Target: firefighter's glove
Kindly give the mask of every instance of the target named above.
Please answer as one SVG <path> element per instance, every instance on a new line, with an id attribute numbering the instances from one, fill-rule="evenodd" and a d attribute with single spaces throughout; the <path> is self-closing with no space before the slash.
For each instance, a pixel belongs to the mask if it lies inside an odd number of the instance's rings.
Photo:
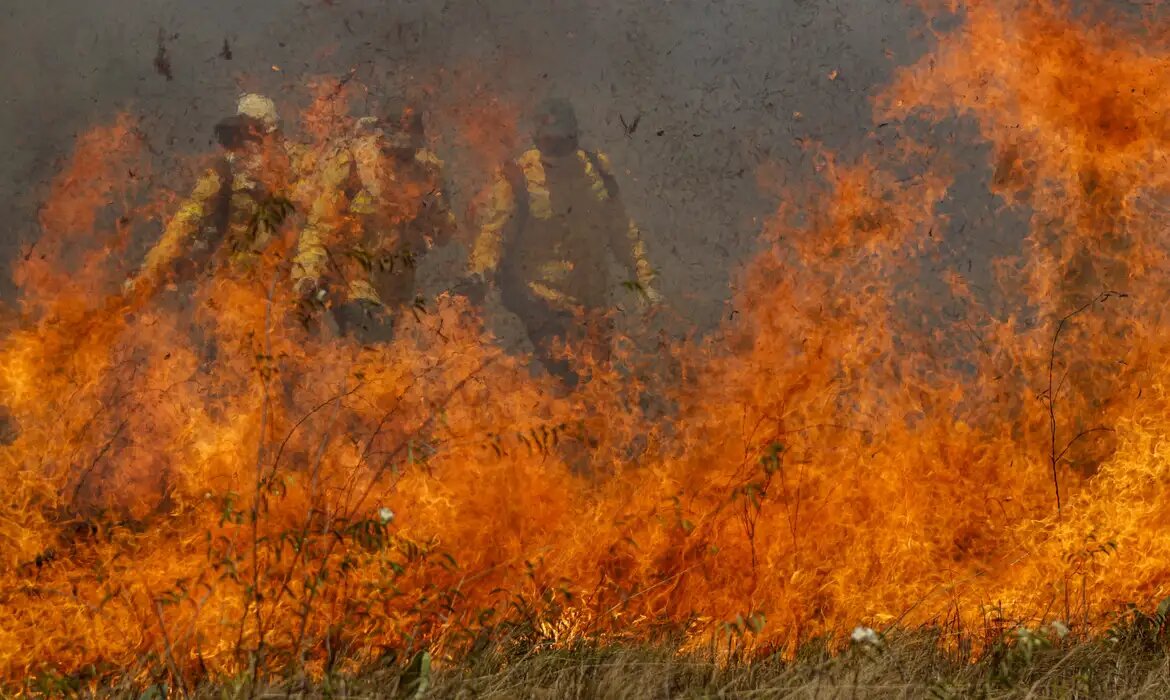
<path id="1" fill-rule="evenodd" d="M 293 312 L 294 319 L 301 325 L 307 328 L 311 325 L 318 313 L 326 308 L 328 297 L 327 290 L 316 279 L 308 278 L 301 278 L 295 286 L 296 300 Z"/>
<path id="2" fill-rule="evenodd" d="M 657 307 L 663 304 L 664 300 L 663 295 L 654 288 L 650 286 L 643 287 L 643 293 L 642 297 L 645 304 L 650 307 Z"/>
<path id="3" fill-rule="evenodd" d="M 303 278 L 297 281 L 295 289 L 298 301 L 303 305 L 320 308 L 323 307 L 327 297 L 327 291 L 316 279 L 310 278 Z"/>

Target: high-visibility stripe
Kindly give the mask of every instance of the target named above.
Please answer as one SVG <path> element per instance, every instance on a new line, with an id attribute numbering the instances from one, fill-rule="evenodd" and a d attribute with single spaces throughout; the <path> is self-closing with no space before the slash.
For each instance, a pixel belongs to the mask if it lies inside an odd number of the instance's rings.
<path id="1" fill-rule="evenodd" d="M 377 211 L 375 197 L 368 189 L 363 189 L 356 194 L 349 207 L 349 212 L 353 214 L 372 214 Z"/>
<path id="2" fill-rule="evenodd" d="M 384 305 L 384 303 L 374 286 L 368 280 L 357 278 L 349 281 L 348 288 L 348 298 L 351 300 L 362 300 L 380 305 Z"/>
<path id="3" fill-rule="evenodd" d="M 577 156 L 583 167 L 586 175 L 590 181 L 590 188 L 595 198 L 599 201 L 607 201 L 610 197 L 610 193 L 603 178 L 594 165 L 593 160 L 587 152 L 583 150 L 577 150 Z M 605 161 L 602 162 L 603 167 L 607 167 Z"/>
<path id="4" fill-rule="evenodd" d="M 538 219 L 546 220 L 552 217 L 551 197 L 540 151 L 536 149 L 530 149 L 522 155 L 518 162 L 526 180 L 530 215 Z"/>
<path id="5" fill-rule="evenodd" d="M 562 305 L 577 305 L 576 299 L 539 281 L 529 281 L 528 286 L 534 295 L 549 302 Z"/>
<path id="6" fill-rule="evenodd" d="M 631 218 L 627 230 L 627 238 L 631 247 L 636 269 L 636 274 L 639 284 L 649 287 L 654 278 L 654 273 L 647 259 L 646 247 L 639 228 Z"/>
<path id="7" fill-rule="evenodd" d="M 483 276 L 496 269 L 500 261 L 502 245 L 503 228 L 514 212 L 514 202 L 519 193 L 515 193 L 507 177 L 500 173 L 494 179 L 488 218 L 473 244 L 468 264 L 469 272 Z"/>
<path id="8" fill-rule="evenodd" d="M 575 268 L 574 262 L 569 260 L 558 260 L 547 262 L 540 265 L 537 271 L 538 276 L 546 282 L 561 281 Z"/>
<path id="9" fill-rule="evenodd" d="M 184 246 L 189 240 L 197 235 L 202 220 L 209 212 L 209 204 L 224 184 L 220 176 L 213 168 L 204 173 L 198 180 L 190 198 L 183 202 L 176 213 L 167 224 L 159 241 L 147 252 L 140 275 L 147 277 L 155 275 L 181 255 Z"/>

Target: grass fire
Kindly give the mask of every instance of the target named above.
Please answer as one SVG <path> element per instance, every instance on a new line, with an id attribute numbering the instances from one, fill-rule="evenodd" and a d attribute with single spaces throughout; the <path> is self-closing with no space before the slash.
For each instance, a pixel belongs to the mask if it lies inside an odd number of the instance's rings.
<path id="1" fill-rule="evenodd" d="M 315 77 L 286 99 L 248 90 L 207 133 L 215 139 L 163 187 L 146 125 L 131 107 L 80 134 L 46 190 L 33 242 L 10 264 L 18 295 L 4 308 L 0 360 L 0 688 L 15 694 L 253 695 L 271 691 L 406 697 L 685 696 L 745 695 L 996 696 L 1033 691 L 1070 698 L 1168 692 L 1165 653 L 1170 576 L 1170 306 L 1170 40 L 1160 8 L 1134 13 L 1062 2 L 1000 1 L 921 10 L 934 43 L 872 94 L 869 137 L 858 155 L 806 141 L 801 164 L 768 164 L 773 212 L 759 227 L 755 256 L 736 270 L 728 311 L 714 330 L 684 329 L 658 269 L 664 240 L 631 213 L 627 169 L 594 148 L 571 95 L 521 105 L 476 88 L 432 100 L 382 92 L 358 71 Z M 1027 228 L 1020 248 L 993 261 L 990 290 L 963 272 L 932 267 L 956 232 L 955 193 L 973 171 L 1001 214 Z M 445 254 L 454 272 L 425 290 L 423 269 Z M 510 317 L 521 344 L 505 342 L 493 317 Z M 166 81 L 183 71 L 170 41 Z M 953 148 L 957 139 L 977 146 L 975 162 Z M 627 139 L 644 118 L 621 117 Z"/>

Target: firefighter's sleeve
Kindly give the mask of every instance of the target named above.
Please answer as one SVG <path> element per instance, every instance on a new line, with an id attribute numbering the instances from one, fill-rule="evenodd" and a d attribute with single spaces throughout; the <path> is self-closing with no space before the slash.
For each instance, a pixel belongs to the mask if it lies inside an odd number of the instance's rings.
<path id="1" fill-rule="evenodd" d="M 320 185 L 310 204 L 305 225 L 298 237 L 291 274 L 294 285 L 299 288 L 303 285 L 316 285 L 327 270 L 329 257 L 328 246 L 331 233 L 340 222 L 345 206 L 344 186 L 353 161 L 347 150 L 334 155 L 321 171 Z"/>
<path id="2" fill-rule="evenodd" d="M 439 186 L 434 193 L 432 203 L 434 214 L 432 219 L 434 223 L 433 246 L 443 246 L 450 242 L 455 236 L 458 226 L 456 217 L 443 188 L 444 183 L 441 179 L 436 181 Z"/>
<path id="3" fill-rule="evenodd" d="M 192 239 L 198 234 L 200 228 L 214 205 L 214 201 L 221 188 L 226 185 L 217 171 L 209 170 L 200 177 L 191 195 L 181 205 L 176 213 L 167 224 L 159 240 L 146 255 L 141 269 L 135 280 L 157 281 L 164 269 L 183 255 Z"/>
<path id="4" fill-rule="evenodd" d="M 630 251 L 626 263 L 633 272 L 638 283 L 642 289 L 652 296 L 656 296 L 654 289 L 655 273 L 648 260 L 643 236 L 636 222 L 632 218 L 622 217 L 626 222 L 625 240 L 614 249 Z"/>
<path id="5" fill-rule="evenodd" d="M 507 177 L 502 169 L 497 174 L 493 183 L 490 204 L 479 233 L 473 244 L 469 259 L 468 271 L 471 275 L 486 278 L 494 273 L 499 264 L 502 251 L 504 231 L 515 213 L 515 197 Z"/>
<path id="6" fill-rule="evenodd" d="M 427 233 L 429 247 L 442 247 L 454 239 L 458 226 L 456 217 L 442 189 L 437 189 L 429 196 L 428 211 L 428 228 Z"/>
<path id="7" fill-rule="evenodd" d="M 658 300 L 658 294 L 654 288 L 655 274 L 649 262 L 643 235 L 635 220 L 629 217 L 616 185 L 613 185 L 610 195 L 614 224 L 610 229 L 612 237 L 611 248 L 625 268 L 632 273 L 639 286 L 653 300 Z M 606 179 L 613 183 L 612 168 L 608 157 L 600 152 L 597 157 Z"/>
<path id="8" fill-rule="evenodd" d="M 445 193 L 446 182 L 444 176 L 444 164 L 435 154 L 426 149 L 421 149 L 415 158 L 427 169 L 434 190 L 428 195 L 428 221 L 431 230 L 427 231 L 431 246 L 444 246 L 454 238 L 457 228 L 457 219 Z"/>
<path id="9" fill-rule="evenodd" d="M 289 181 L 288 185 L 291 192 L 297 192 L 303 185 L 303 181 L 308 175 L 310 171 L 308 167 L 308 149 L 299 143 L 285 142 L 283 146 L 289 165 Z"/>

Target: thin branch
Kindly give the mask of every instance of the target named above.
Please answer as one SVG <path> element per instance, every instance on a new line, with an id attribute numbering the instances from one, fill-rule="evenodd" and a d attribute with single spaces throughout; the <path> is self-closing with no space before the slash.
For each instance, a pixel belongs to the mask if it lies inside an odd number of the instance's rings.
<path id="1" fill-rule="evenodd" d="M 1058 460 L 1063 458 L 1064 456 L 1078 440 L 1090 434 L 1098 432 L 1107 432 L 1111 433 L 1116 432 L 1115 429 L 1103 426 L 1099 426 L 1094 428 L 1083 430 L 1066 444 L 1064 448 L 1057 457 Z"/>
<path id="2" fill-rule="evenodd" d="M 262 614 L 262 599 L 260 595 L 259 528 L 261 489 L 264 474 L 265 436 L 267 428 L 271 398 L 269 383 L 271 367 L 266 367 L 261 370 L 262 401 L 255 470 L 255 488 L 251 510 L 252 592 L 257 633 L 257 639 L 252 671 L 252 692 L 258 687 L 261 661 L 265 637 Z M 271 323 L 273 299 L 277 280 L 281 276 L 274 274 L 267 293 L 264 321 L 264 363 L 271 362 Z M 240 642 L 242 640 L 244 623 L 241 618 Z"/>
<path id="3" fill-rule="evenodd" d="M 128 423 L 128 420 L 123 420 L 115 431 L 102 447 L 86 469 L 80 475 L 73 491 L 71 499 L 71 503 L 75 506 L 82 488 L 97 465 L 109 451 Z"/>
<path id="4" fill-rule="evenodd" d="M 181 690 L 184 697 L 190 697 L 190 692 L 189 687 L 182 673 L 181 669 L 176 662 L 173 653 L 172 643 L 166 629 L 165 623 L 161 611 L 161 603 L 156 599 L 154 599 L 152 609 L 156 617 L 165 646 L 165 651 L 168 665 L 171 667 L 171 672 L 179 684 Z"/>
<path id="5" fill-rule="evenodd" d="M 288 444 L 295 433 L 308 419 L 334 402 L 340 403 L 341 400 L 347 398 L 358 391 L 365 384 L 359 384 L 352 389 L 329 398 L 315 406 L 298 420 L 289 430 L 277 450 L 267 479 L 271 480 L 277 473 L 279 463 Z"/>
<path id="6" fill-rule="evenodd" d="M 1054 387 L 1055 362 L 1057 345 L 1061 334 L 1069 321 L 1098 303 L 1103 302 L 1113 297 L 1125 298 L 1127 294 L 1106 290 L 1059 320 L 1051 342 L 1048 369 L 1047 405 L 1049 418 L 1050 436 L 1050 465 L 1057 506 L 1058 519 L 1062 517 L 1062 502 L 1059 479 L 1059 461 L 1075 441 L 1084 436 L 1085 432 L 1077 436 L 1061 450 L 1057 450 L 1057 396 L 1067 377 L 1067 371 L 1061 378 L 1059 385 Z"/>

